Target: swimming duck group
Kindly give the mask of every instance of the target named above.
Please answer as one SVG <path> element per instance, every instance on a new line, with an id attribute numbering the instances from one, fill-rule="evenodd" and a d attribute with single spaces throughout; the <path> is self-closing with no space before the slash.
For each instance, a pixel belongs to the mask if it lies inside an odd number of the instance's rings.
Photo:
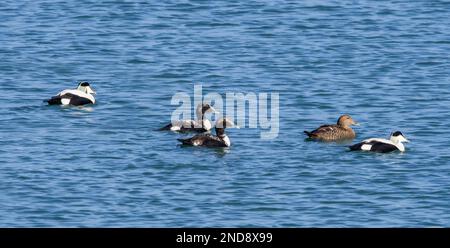
<path id="1" fill-rule="evenodd" d="M 168 124 L 160 129 L 158 130 L 163 131 L 167 130 L 181 132 L 194 132 L 201 133 L 187 139 L 178 139 L 183 145 L 188 146 L 220 147 L 231 147 L 231 142 L 225 131 L 226 128 L 239 128 L 231 119 L 227 118 L 221 118 L 216 121 L 215 130 L 216 136 L 209 133 L 212 128 L 212 124 L 205 116 L 206 113 L 220 113 L 208 104 L 204 103 L 198 105 L 196 109 L 197 120 L 181 120 Z"/>
<path id="2" fill-rule="evenodd" d="M 353 125 L 360 125 L 353 120 L 351 116 L 347 115 L 343 115 L 338 118 L 337 124 L 329 125 L 323 125 L 316 129 L 310 132 L 308 130 L 303 132 L 312 140 L 325 141 L 330 142 L 337 142 L 341 141 L 352 140 L 356 137 L 356 132 L 350 127 Z M 390 136 L 389 140 L 381 138 L 372 138 L 364 140 L 359 143 L 349 146 L 350 151 L 365 151 L 382 153 L 386 153 L 396 151 L 405 152 L 405 145 L 401 142 L 410 142 L 405 137 L 400 131 L 394 131 Z"/>
<path id="3" fill-rule="evenodd" d="M 181 120 L 176 122 L 170 123 L 159 129 L 160 131 L 193 132 L 200 133 L 190 138 L 177 140 L 184 146 L 224 147 L 231 147 L 231 142 L 225 131 L 226 128 L 240 128 L 229 118 L 221 118 L 215 122 L 215 135 L 209 133 L 213 126 L 210 120 L 206 118 L 206 113 L 218 113 L 213 107 L 208 104 L 199 104 L 196 109 L 196 120 Z M 337 142 L 349 140 L 353 140 L 356 136 L 355 131 L 350 127 L 354 125 L 360 125 L 349 115 L 341 115 L 336 124 L 323 125 L 312 131 L 304 131 L 310 140 L 330 142 Z M 77 89 L 72 89 L 64 90 L 49 99 L 44 101 L 51 105 L 58 105 L 69 106 L 67 105 L 80 106 L 96 103 L 95 97 L 96 93 L 92 88 L 88 82 L 79 82 Z M 384 153 L 396 151 L 405 152 L 405 147 L 403 142 L 409 142 L 400 131 L 395 131 L 390 136 L 389 140 L 381 138 L 372 138 L 364 140 L 359 143 L 349 146 L 349 151 L 363 151 Z"/>

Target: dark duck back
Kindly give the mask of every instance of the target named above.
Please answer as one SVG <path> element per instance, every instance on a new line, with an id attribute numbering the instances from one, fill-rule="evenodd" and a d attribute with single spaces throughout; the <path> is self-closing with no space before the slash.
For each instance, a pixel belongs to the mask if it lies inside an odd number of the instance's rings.
<path id="1" fill-rule="evenodd" d="M 215 147 L 227 147 L 231 146 L 230 140 L 225 133 L 225 128 L 230 127 L 236 127 L 232 121 L 226 118 L 224 118 L 217 121 L 215 129 L 217 135 L 207 134 L 200 134 L 188 139 L 178 139 L 183 145 L 190 146 L 194 146 Z"/>

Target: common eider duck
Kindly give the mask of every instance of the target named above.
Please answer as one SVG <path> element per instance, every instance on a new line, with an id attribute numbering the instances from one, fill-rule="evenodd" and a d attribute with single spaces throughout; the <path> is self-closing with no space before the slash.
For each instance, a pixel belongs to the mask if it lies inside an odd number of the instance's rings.
<path id="1" fill-rule="evenodd" d="M 191 138 L 185 139 L 177 139 L 183 144 L 181 145 L 192 146 L 215 147 L 231 147 L 231 142 L 229 138 L 225 133 L 225 128 L 229 128 L 233 127 L 238 128 L 230 119 L 224 118 L 220 118 L 216 123 L 215 132 L 216 130 L 216 136 L 208 133 L 203 134 L 199 134 Z"/>
<path id="2" fill-rule="evenodd" d="M 212 127 L 211 123 L 205 116 L 206 113 L 218 113 L 213 107 L 208 104 L 199 104 L 196 109 L 197 120 L 179 120 L 169 124 L 158 130 L 163 131 L 168 130 L 172 131 L 185 132 L 205 132 L 209 131 Z"/>
<path id="3" fill-rule="evenodd" d="M 96 101 L 93 95 L 97 94 L 91 87 L 88 82 L 80 82 L 77 89 L 71 89 L 65 90 L 54 96 L 50 99 L 44 101 L 51 105 L 71 105 L 78 106 L 90 104 L 95 104 Z"/>
<path id="4" fill-rule="evenodd" d="M 392 133 L 389 140 L 385 139 L 375 138 L 367 139 L 357 144 L 350 146 L 350 151 L 368 151 L 373 152 L 386 153 L 396 151 L 405 152 L 405 146 L 401 142 L 409 142 L 400 131 L 395 131 L 397 132 Z"/>
<path id="5" fill-rule="evenodd" d="M 340 117 L 335 125 L 323 125 L 313 131 L 309 132 L 308 130 L 303 132 L 310 138 L 315 140 L 326 141 L 335 141 L 355 139 L 356 135 L 354 131 L 351 127 L 351 125 L 360 125 L 352 119 L 349 115 L 342 115 Z"/>

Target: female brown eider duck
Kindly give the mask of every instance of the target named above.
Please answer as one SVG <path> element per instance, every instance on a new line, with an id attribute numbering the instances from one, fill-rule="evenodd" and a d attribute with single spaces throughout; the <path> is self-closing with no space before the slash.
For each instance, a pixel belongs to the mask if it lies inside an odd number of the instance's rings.
<path id="1" fill-rule="evenodd" d="M 192 146 L 216 147 L 231 147 L 231 142 L 229 138 L 225 133 L 225 128 L 229 128 L 233 127 L 238 128 L 230 119 L 225 118 L 221 118 L 216 122 L 216 126 L 215 128 L 216 134 L 215 136 L 211 134 L 207 133 L 203 134 L 199 134 L 191 138 L 185 139 L 177 139 L 183 144 L 181 145 Z"/>
<path id="2" fill-rule="evenodd" d="M 338 141 L 354 139 L 356 135 L 354 131 L 351 127 L 351 125 L 360 125 L 352 119 L 349 115 L 342 115 L 340 117 L 335 125 L 323 125 L 311 132 L 307 131 L 303 132 L 310 138 L 315 140 L 326 141 Z"/>
<path id="3" fill-rule="evenodd" d="M 390 135 L 390 140 L 377 138 L 366 139 L 359 143 L 353 145 L 349 147 L 351 151 L 368 151 L 373 152 L 386 153 L 396 151 L 405 152 L 405 146 L 401 142 L 409 142 L 399 130 L 395 132 Z"/>

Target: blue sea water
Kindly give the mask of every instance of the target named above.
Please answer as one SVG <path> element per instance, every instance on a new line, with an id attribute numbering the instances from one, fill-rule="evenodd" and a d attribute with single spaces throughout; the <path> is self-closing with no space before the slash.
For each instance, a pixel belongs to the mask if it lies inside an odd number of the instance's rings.
<path id="1" fill-rule="evenodd" d="M 271 1 L 267 0 L 243 1 L 145 1 L 141 0 L 15 1 L 7 0 L 0 3 L 0 226 L 5 227 L 419 227 L 450 226 L 450 156 L 449 152 L 450 100 L 450 1 L 439 0 L 397 1 Z M 280 96 L 280 132 L 278 138 L 268 141 L 259 139 L 260 129 L 232 129 L 228 131 L 233 144 L 230 149 L 181 148 L 176 140 L 189 135 L 154 131 L 169 121 L 175 106 L 170 104 L 172 96 L 179 91 L 193 95 L 194 84 L 202 85 L 204 93 L 249 92 L 278 92 Z M 406 153 L 374 154 L 347 152 L 344 144 L 307 142 L 302 132 L 326 123 L 334 123 L 343 112 L 350 114 L 362 125 L 355 128 L 359 140 L 372 137 L 388 137 L 392 131 L 401 130 L 409 140 Z M 41 101 L 65 88 L 74 88 L 79 80 L 89 80 L 97 92 L 98 104 L 84 108 L 46 106 Z"/>

